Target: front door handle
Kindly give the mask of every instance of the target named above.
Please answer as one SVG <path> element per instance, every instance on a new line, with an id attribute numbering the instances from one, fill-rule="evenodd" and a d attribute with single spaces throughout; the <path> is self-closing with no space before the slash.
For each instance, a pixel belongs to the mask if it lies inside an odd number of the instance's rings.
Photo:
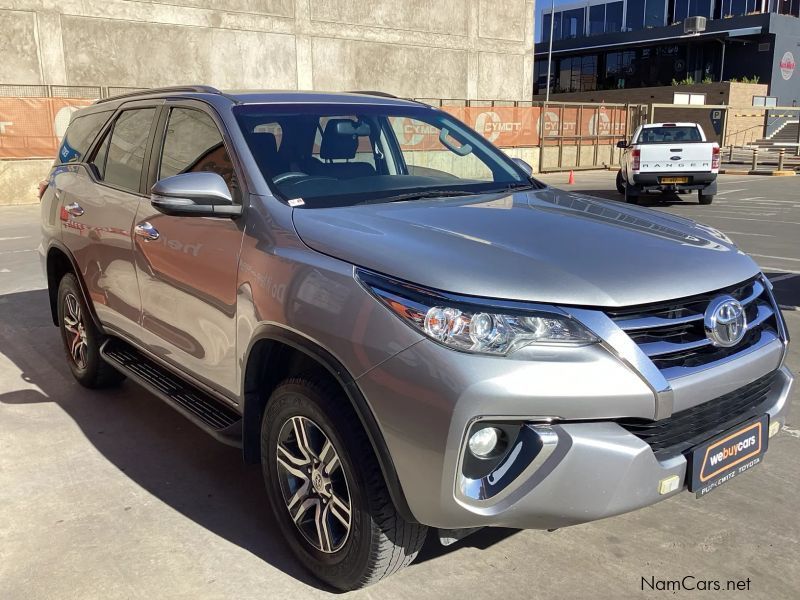
<path id="1" fill-rule="evenodd" d="M 69 204 L 64 207 L 66 212 L 75 217 L 79 217 L 83 215 L 85 211 L 77 202 L 74 202 Z"/>
<path id="2" fill-rule="evenodd" d="M 158 230 L 149 223 L 145 221 L 139 224 L 134 227 L 134 234 L 139 237 L 143 238 L 147 241 L 153 241 L 158 239 L 160 234 L 159 234 Z"/>

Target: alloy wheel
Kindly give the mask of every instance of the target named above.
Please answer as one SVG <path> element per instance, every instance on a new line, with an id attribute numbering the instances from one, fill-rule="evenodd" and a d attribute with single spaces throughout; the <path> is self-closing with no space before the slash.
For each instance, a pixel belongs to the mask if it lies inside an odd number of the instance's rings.
<path id="1" fill-rule="evenodd" d="M 63 320 L 66 333 L 67 348 L 74 363 L 80 369 L 86 369 L 88 364 L 88 346 L 86 330 L 80 303 L 73 293 L 67 293 L 64 297 L 64 311 Z"/>
<path id="2" fill-rule="evenodd" d="M 343 547 L 350 533 L 352 521 L 352 506 L 347 479 L 343 465 L 336 450 L 328 437 L 316 423 L 307 417 L 295 416 L 286 420 L 281 428 L 277 444 L 277 468 L 282 496 L 290 517 L 307 542 L 323 553 L 334 553 Z"/>

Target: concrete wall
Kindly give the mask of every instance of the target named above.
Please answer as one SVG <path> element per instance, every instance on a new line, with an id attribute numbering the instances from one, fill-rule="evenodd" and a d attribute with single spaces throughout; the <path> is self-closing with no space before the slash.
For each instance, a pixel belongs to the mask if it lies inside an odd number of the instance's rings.
<path id="1" fill-rule="evenodd" d="M 222 88 L 359 90 L 380 90 L 404 96 L 447 98 L 531 99 L 534 0 L 84 0 L 76 3 L 59 0 L 0 0 L 0 83 L 148 87 L 202 82 Z"/>

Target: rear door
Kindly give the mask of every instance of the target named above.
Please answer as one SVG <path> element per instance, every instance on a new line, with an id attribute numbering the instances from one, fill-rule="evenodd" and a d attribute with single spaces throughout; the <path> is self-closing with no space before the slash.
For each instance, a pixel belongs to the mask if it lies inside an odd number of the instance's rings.
<path id="1" fill-rule="evenodd" d="M 134 236 L 136 266 L 142 302 L 142 327 L 146 345 L 160 358 L 173 364 L 199 381 L 230 397 L 237 397 L 240 391 L 236 371 L 236 321 L 237 271 L 243 233 L 243 219 L 164 215 L 153 208 L 149 201 L 145 200 L 139 204 L 134 230 L 148 233 Z M 241 202 L 232 156 L 222 134 L 223 129 L 215 114 L 202 103 L 189 101 L 170 101 L 163 109 L 154 146 L 148 185 L 166 177 L 194 171 L 211 171 L 223 176 L 235 202 Z"/>
<path id="2" fill-rule="evenodd" d="M 133 259 L 132 230 L 135 215 L 143 195 L 144 166 L 148 163 L 150 145 L 154 131 L 157 103 L 131 103 L 118 111 L 95 144 L 86 165 L 82 165 L 70 185 L 60 190 L 60 216 L 62 227 L 62 240 L 75 258 L 98 317 L 104 324 L 136 338 L 141 307 Z"/>

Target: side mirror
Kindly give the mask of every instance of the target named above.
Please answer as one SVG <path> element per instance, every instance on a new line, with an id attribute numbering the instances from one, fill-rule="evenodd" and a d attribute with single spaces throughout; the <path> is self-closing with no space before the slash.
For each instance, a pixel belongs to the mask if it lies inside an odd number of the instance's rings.
<path id="1" fill-rule="evenodd" d="M 617 148 L 624 149 L 628 147 L 628 145 L 627 141 L 623 140 L 619 141 L 618 141 L 616 145 Z"/>
<path id="2" fill-rule="evenodd" d="M 156 182 L 151 191 L 151 205 L 158 211 L 171 216 L 226 217 L 232 217 L 240 215 L 242 211 L 242 206 L 234 204 L 229 190 L 224 180 L 220 175 L 210 172 L 190 172 L 168 177 Z"/>
<path id="3" fill-rule="evenodd" d="M 523 159 L 516 157 L 512 157 L 512 161 L 525 172 L 528 176 L 532 176 L 533 172 L 532 166 Z"/>

